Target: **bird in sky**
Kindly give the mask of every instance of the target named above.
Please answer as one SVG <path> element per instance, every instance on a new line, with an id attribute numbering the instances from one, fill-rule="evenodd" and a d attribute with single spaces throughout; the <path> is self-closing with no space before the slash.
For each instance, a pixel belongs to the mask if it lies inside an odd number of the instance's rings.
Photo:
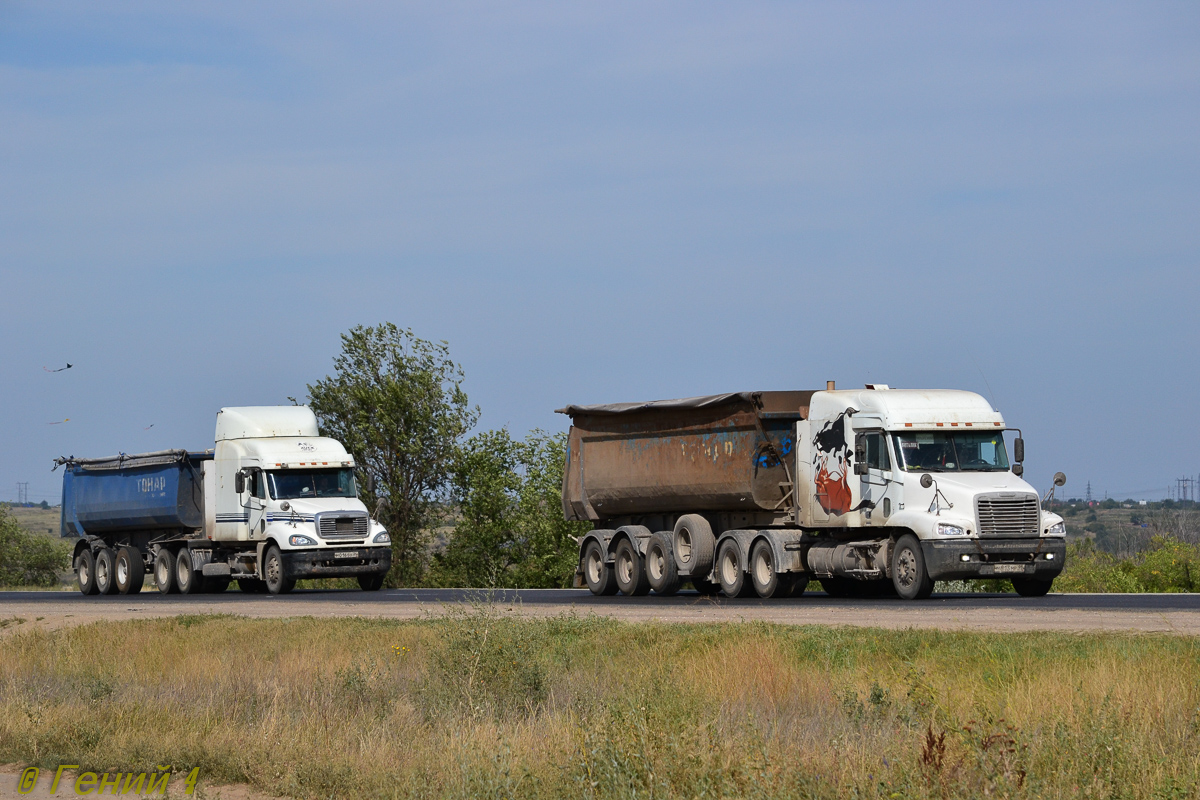
<path id="1" fill-rule="evenodd" d="M 148 430 L 154 427 L 154 424 L 151 424 L 151 425 L 144 428 L 143 430 Z"/>
<path id="2" fill-rule="evenodd" d="M 67 363 L 65 367 L 60 368 L 56 369 L 50 369 L 44 366 L 43 369 L 48 372 L 53 373 L 64 371 L 73 367 L 72 363 Z"/>
<path id="3" fill-rule="evenodd" d="M 55 425 L 62 424 L 69 421 L 69 418 L 68 418 L 61 421 L 52 422 L 46 423 L 50 425 Z"/>

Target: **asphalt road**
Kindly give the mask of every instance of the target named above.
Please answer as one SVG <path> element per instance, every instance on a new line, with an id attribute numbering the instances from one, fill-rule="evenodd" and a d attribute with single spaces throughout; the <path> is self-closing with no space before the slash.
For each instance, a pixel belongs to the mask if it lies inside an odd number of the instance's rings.
<path id="1" fill-rule="evenodd" d="M 216 595 L 163 595 L 148 591 L 135 596 L 86 597 L 74 592 L 0 592 L 0 621 L 18 616 L 25 623 L 4 628 L 9 631 L 31 625 L 51 627 L 105 621 L 202 613 L 231 614 L 269 618 L 306 616 L 325 617 L 350 616 L 407 619 L 442 613 L 456 605 L 493 601 L 503 612 L 531 616 L 552 616 L 565 613 L 592 614 L 630 621 L 654 621 L 674 623 L 760 620 L 785 624 L 843 625 L 1015 631 L 1048 630 L 1164 632 L 1200 636 L 1200 594 L 1052 594 L 1042 598 L 1024 598 L 1014 595 L 948 594 L 910 603 L 895 599 L 836 599 L 817 592 L 786 600 L 708 598 L 689 592 L 672 597 L 595 597 L 586 590 L 526 590 L 489 592 L 457 589 L 420 589 L 367 592 L 344 590 L 308 590 L 277 597 L 229 592 Z"/>

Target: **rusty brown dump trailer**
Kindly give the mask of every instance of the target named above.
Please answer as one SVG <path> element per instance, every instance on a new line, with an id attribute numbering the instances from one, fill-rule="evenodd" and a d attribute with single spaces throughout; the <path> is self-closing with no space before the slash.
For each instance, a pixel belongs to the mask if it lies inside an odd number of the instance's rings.
<path id="1" fill-rule="evenodd" d="M 910 600 L 930 595 L 934 581 L 1010 577 L 1018 593 L 1044 595 L 1061 568 L 1064 551 L 1062 518 L 1042 513 L 1038 493 L 1020 478 L 1023 442 L 1014 440 L 1017 464 L 1009 464 L 1002 417 L 978 394 L 952 390 L 893 390 L 879 383 L 861 390 L 837 391 L 831 382 L 825 390 L 744 392 L 641 403 L 571 406 L 559 410 L 571 417 L 562 491 L 564 517 L 591 522 L 594 528 L 581 538 L 577 582 L 597 594 L 672 594 L 687 581 L 703 592 L 774 597 L 795 595 L 815 576 L 828 593 L 847 595 L 897 594 Z"/>

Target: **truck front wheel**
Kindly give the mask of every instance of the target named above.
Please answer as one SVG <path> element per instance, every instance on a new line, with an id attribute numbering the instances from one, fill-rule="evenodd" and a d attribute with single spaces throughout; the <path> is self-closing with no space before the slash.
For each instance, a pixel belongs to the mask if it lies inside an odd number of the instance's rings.
<path id="1" fill-rule="evenodd" d="M 118 590 L 116 579 L 116 555 L 112 549 L 105 547 L 97 554 L 95 567 L 96 583 L 98 592 L 103 595 L 115 594 Z"/>
<path id="2" fill-rule="evenodd" d="M 893 583 L 897 593 L 903 599 L 910 600 L 927 598 L 932 594 L 934 583 L 929 574 L 920 545 L 915 536 L 907 534 L 899 539 L 893 551 L 892 560 Z"/>
<path id="3" fill-rule="evenodd" d="M 1053 579 L 1022 578 L 1013 577 L 1012 582 L 1014 589 L 1020 596 L 1027 597 L 1041 597 L 1046 595 L 1050 590 L 1052 585 Z"/>
<path id="4" fill-rule="evenodd" d="M 165 548 L 160 548 L 156 556 L 154 566 L 154 578 L 158 591 L 163 594 L 171 594 L 179 592 L 175 581 L 175 556 L 171 551 Z"/>
<path id="5" fill-rule="evenodd" d="M 264 567 L 263 572 L 268 592 L 273 595 L 284 594 L 292 591 L 295 585 L 295 579 L 290 579 L 286 574 L 286 568 L 282 558 L 281 552 L 277 546 L 273 545 L 267 550 L 264 559 Z"/>
<path id="6" fill-rule="evenodd" d="M 581 559 L 581 568 L 589 590 L 595 595 L 600 596 L 614 595 L 618 590 L 613 569 L 605 563 L 606 555 L 604 547 L 596 539 L 590 539 L 584 549 Z"/>
<path id="7" fill-rule="evenodd" d="M 356 577 L 361 590 L 366 591 L 377 591 L 381 589 L 383 585 L 385 576 L 382 574 L 374 574 L 370 575 L 360 575 Z"/>
<path id="8" fill-rule="evenodd" d="M 621 592 L 628 596 L 635 596 L 646 595 L 650 590 L 650 585 L 644 569 L 643 561 L 634 544 L 627 538 L 623 538 L 618 544 L 615 557 L 615 564 L 616 582 Z"/>
<path id="9" fill-rule="evenodd" d="M 90 549 L 84 549 L 77 558 L 76 567 L 78 583 L 80 591 L 83 595 L 94 595 L 98 593 L 95 577 L 95 558 Z"/>

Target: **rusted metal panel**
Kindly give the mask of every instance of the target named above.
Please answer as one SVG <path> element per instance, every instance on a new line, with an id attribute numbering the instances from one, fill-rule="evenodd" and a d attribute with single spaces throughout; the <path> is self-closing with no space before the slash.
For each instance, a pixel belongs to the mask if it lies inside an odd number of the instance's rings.
<path id="1" fill-rule="evenodd" d="M 572 406 L 559 410 L 572 416 L 563 484 L 563 508 L 567 519 L 599 520 L 623 515 L 704 511 L 775 511 L 791 507 L 791 474 L 794 461 L 794 422 L 805 417 L 812 392 L 747 392 L 679 400 L 593 406 Z"/>

